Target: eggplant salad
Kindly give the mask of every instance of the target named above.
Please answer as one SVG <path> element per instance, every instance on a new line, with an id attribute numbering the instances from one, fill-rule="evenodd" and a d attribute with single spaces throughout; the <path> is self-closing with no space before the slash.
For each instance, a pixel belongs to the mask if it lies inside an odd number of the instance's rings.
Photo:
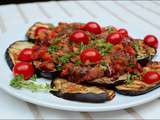
<path id="1" fill-rule="evenodd" d="M 101 27 L 97 22 L 79 23 L 69 23 L 61 22 L 56 26 L 50 23 L 45 23 L 37 22 L 30 27 L 26 33 L 26 40 L 19 40 L 11 44 L 6 50 L 5 56 L 7 64 L 12 71 L 14 78 L 10 82 L 10 86 L 19 89 L 24 88 L 33 91 L 46 91 L 58 97 L 65 99 L 76 101 L 96 103 L 100 103 L 114 99 L 116 93 L 131 96 L 141 95 L 149 92 L 159 87 L 160 85 L 160 62 L 156 61 L 152 61 L 153 57 L 156 55 L 158 46 L 158 39 L 153 35 L 147 35 L 142 39 L 135 39 L 131 37 L 126 29 L 122 28 L 119 29 L 112 26 Z M 50 84 L 46 83 L 39 83 L 36 78 L 46 78 L 45 80 L 50 82 Z"/>

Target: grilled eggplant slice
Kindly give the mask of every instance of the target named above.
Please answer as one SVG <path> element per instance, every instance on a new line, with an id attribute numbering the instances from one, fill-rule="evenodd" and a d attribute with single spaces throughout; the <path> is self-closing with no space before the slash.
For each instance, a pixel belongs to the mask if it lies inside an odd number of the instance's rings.
<path id="1" fill-rule="evenodd" d="M 143 66 L 145 66 L 148 62 L 152 60 L 152 59 L 156 54 L 157 53 L 156 49 L 145 44 L 143 40 L 136 39 L 134 42 L 134 47 L 137 53 L 137 58 L 139 63 Z"/>
<path id="2" fill-rule="evenodd" d="M 49 91 L 53 94 L 58 97 L 62 97 L 60 98 L 71 100 L 85 102 L 102 103 L 106 101 L 111 100 L 115 97 L 115 92 L 113 90 L 109 90 L 105 88 L 101 88 L 94 86 L 90 86 L 82 85 L 67 81 L 67 80 L 59 78 L 58 78 L 54 80 L 53 80 L 51 84 L 51 86 L 53 89 L 54 90 Z"/>
<path id="3" fill-rule="evenodd" d="M 12 70 L 14 66 L 18 61 L 19 63 L 18 56 L 22 49 L 23 50 L 25 48 L 31 48 L 35 45 L 33 43 L 26 41 L 17 41 L 15 42 L 8 47 L 6 51 L 5 56 L 7 63 L 11 70 Z M 33 64 L 35 68 L 37 76 L 39 77 L 43 77 L 46 78 L 51 79 L 55 78 L 58 74 L 60 72 L 54 71 L 50 71 L 50 72 L 39 70 L 36 64 L 38 63 L 35 61 L 33 61 Z"/>
<path id="4" fill-rule="evenodd" d="M 13 70 L 11 69 L 15 66 L 13 65 L 18 62 L 18 56 L 22 49 L 23 50 L 25 48 L 32 48 L 33 47 L 33 43 L 26 41 L 17 41 L 15 42 L 8 47 L 6 51 L 5 56 L 7 63 L 11 70 Z"/>
<path id="5" fill-rule="evenodd" d="M 117 85 L 119 85 L 125 83 L 125 82 L 127 78 L 127 74 L 123 74 L 125 75 L 122 75 L 118 78 L 116 79 L 112 77 L 104 77 L 96 79 L 91 81 L 87 81 L 88 84 L 99 86 L 102 86 L 111 88 Z"/>
<path id="6" fill-rule="evenodd" d="M 33 24 L 28 30 L 26 34 L 26 38 L 27 37 L 29 41 L 34 42 L 35 36 L 35 32 L 37 28 L 41 27 L 46 28 L 51 30 L 55 28 L 54 27 L 52 24 L 46 23 L 36 22 L 38 23 Z"/>
<path id="7" fill-rule="evenodd" d="M 159 87 L 160 87 L 160 83 L 153 84 L 151 85 L 147 84 L 142 81 L 138 80 L 137 80 L 133 81 L 133 82 L 129 84 L 125 84 L 116 86 L 116 91 L 121 94 L 131 96 L 135 96 L 144 94 L 149 92 Z"/>
<path id="8" fill-rule="evenodd" d="M 152 61 L 148 63 L 147 66 L 143 67 L 143 71 L 147 72 L 148 71 L 155 71 L 160 72 L 160 61 Z"/>
<path id="9" fill-rule="evenodd" d="M 160 87 L 160 82 L 158 82 L 154 84 L 148 84 L 142 81 L 143 79 L 141 74 L 137 75 L 139 76 L 135 76 L 131 77 L 131 78 L 130 82 L 132 83 L 119 85 L 115 87 L 117 92 L 124 95 L 134 96 L 144 94 L 149 92 L 159 87 Z M 143 71 L 145 72 L 150 71 L 155 71 L 160 72 L 160 62 L 156 61 L 152 62 L 151 62 L 146 65 L 148 66 L 143 67 Z"/>

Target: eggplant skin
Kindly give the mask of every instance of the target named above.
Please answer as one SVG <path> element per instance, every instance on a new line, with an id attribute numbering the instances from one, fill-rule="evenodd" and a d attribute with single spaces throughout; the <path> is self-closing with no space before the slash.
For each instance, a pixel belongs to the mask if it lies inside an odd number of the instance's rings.
<path id="1" fill-rule="evenodd" d="M 120 76 L 116 79 L 111 78 L 113 77 L 104 77 L 100 78 L 90 81 L 85 81 L 88 85 L 103 86 L 103 87 L 112 88 L 117 85 L 121 85 L 121 84 L 125 83 L 125 82 L 127 78 L 127 74 L 124 74 Z"/>
<path id="2" fill-rule="evenodd" d="M 117 89 L 115 89 L 117 93 L 128 96 L 136 96 L 145 94 L 154 90 L 155 89 L 160 87 L 160 83 L 153 85 L 147 85 L 142 88 L 141 87 L 137 90 L 136 88 L 136 91 L 133 87 L 133 90 L 129 89 L 131 90 L 128 89 L 129 90 L 125 89 L 119 89 L 122 87 L 122 85 L 114 87 Z M 127 84 L 126 87 L 127 88 Z M 123 86 L 124 87 L 124 84 Z"/>
<path id="3" fill-rule="evenodd" d="M 5 53 L 5 58 L 8 65 L 11 70 L 13 69 L 14 65 L 8 51 L 8 48 Z"/>
<path id="4" fill-rule="evenodd" d="M 98 103 L 102 103 L 106 101 L 107 100 L 106 95 L 105 93 L 96 94 L 90 93 L 83 94 L 81 93 L 64 93 L 62 94 L 61 92 L 57 91 L 51 91 L 51 93 L 58 97 L 64 98 L 65 99 L 77 101 L 86 102 Z"/>
<path id="5" fill-rule="evenodd" d="M 52 70 L 54 71 L 44 71 L 40 69 L 39 68 L 39 63 L 40 65 L 39 61 L 33 61 L 33 64 L 35 68 L 37 76 L 39 77 L 43 77 L 49 79 L 55 79 L 58 75 L 59 77 L 60 71 Z"/>
<path id="6" fill-rule="evenodd" d="M 51 88 L 53 88 L 56 90 L 52 90 L 49 92 L 56 96 L 64 99 L 70 100 L 83 102 L 98 103 L 102 103 L 106 101 L 111 100 L 115 97 L 115 92 L 111 90 L 104 89 L 96 87 L 97 86 L 89 86 L 73 83 L 66 80 L 64 79 L 58 78 L 54 80 L 53 80 L 51 84 Z M 70 86 L 72 86 L 76 87 L 76 90 L 72 91 L 74 90 L 68 91 L 68 87 Z"/>
<path id="7" fill-rule="evenodd" d="M 148 62 L 149 63 L 154 57 L 154 55 L 150 56 L 148 56 L 142 59 L 139 59 L 138 62 L 141 66 L 146 66 Z M 156 54 L 156 53 L 155 52 L 155 54 Z"/>
<path id="8" fill-rule="evenodd" d="M 155 89 L 160 87 L 160 83 L 159 85 L 157 85 L 146 90 L 142 91 L 132 91 L 120 90 L 116 89 L 116 92 L 123 95 L 132 96 L 136 96 L 145 94 L 154 90 Z"/>
<path id="9" fill-rule="evenodd" d="M 15 63 L 18 62 L 16 54 L 17 56 L 18 54 L 22 49 L 26 48 L 30 48 L 34 45 L 33 44 L 25 40 L 23 41 L 24 40 L 20 41 L 17 41 L 13 43 L 10 45 L 9 46 L 6 50 L 5 53 L 5 58 L 8 65 L 11 70 L 13 69 Z"/>
<path id="10" fill-rule="evenodd" d="M 54 79 L 59 75 L 59 71 L 50 72 L 46 72 L 38 69 L 36 69 L 36 75 L 39 77 L 41 77 L 49 79 Z"/>

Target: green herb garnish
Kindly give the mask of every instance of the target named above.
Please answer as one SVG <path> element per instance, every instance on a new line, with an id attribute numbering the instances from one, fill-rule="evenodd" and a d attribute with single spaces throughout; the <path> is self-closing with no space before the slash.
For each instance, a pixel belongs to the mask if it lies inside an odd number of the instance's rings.
<path id="1" fill-rule="evenodd" d="M 54 45 L 52 45 L 48 47 L 49 54 L 50 53 L 52 53 L 57 51 L 58 47 Z"/>
<path id="2" fill-rule="evenodd" d="M 80 51 L 84 50 L 86 47 L 87 46 L 82 43 L 80 43 L 79 48 Z"/>
<path id="3" fill-rule="evenodd" d="M 37 80 L 37 75 L 35 73 L 30 79 L 30 80 L 35 81 Z"/>
<path id="4" fill-rule="evenodd" d="M 67 54 L 65 55 L 64 55 L 58 58 L 58 59 L 61 63 L 65 63 L 64 64 L 69 62 L 71 55 Z"/>
<path id="5" fill-rule="evenodd" d="M 109 53 L 113 46 L 111 43 L 105 43 L 107 42 L 103 39 L 98 39 L 100 40 L 96 40 L 96 45 L 97 43 L 98 48 L 100 51 L 102 56 L 107 55 L 105 54 Z"/>
<path id="6" fill-rule="evenodd" d="M 61 38 L 59 37 L 55 38 L 52 40 L 53 45 L 54 44 L 55 44 L 61 41 Z"/>
<path id="7" fill-rule="evenodd" d="M 96 40 L 96 43 L 100 45 L 103 44 L 105 44 L 106 43 L 104 39 L 100 39 Z"/>
<path id="8" fill-rule="evenodd" d="M 130 67 L 134 67 L 136 65 L 131 63 L 127 65 Z"/>
<path id="9" fill-rule="evenodd" d="M 107 62 L 103 61 L 102 61 L 99 63 L 103 66 L 106 66 L 107 64 Z"/>
<path id="10" fill-rule="evenodd" d="M 127 80 L 126 81 L 126 85 L 130 84 L 132 81 L 132 74 L 128 73 Z"/>
<path id="11" fill-rule="evenodd" d="M 104 56 L 109 52 L 105 49 L 101 49 L 101 51 L 100 51 L 102 56 Z"/>
<path id="12" fill-rule="evenodd" d="M 75 65 L 79 65 L 83 63 L 79 60 L 75 62 Z"/>
<path id="13" fill-rule="evenodd" d="M 28 89 L 34 92 L 37 91 L 49 91 L 50 89 L 50 85 L 46 83 L 42 84 L 38 84 L 30 80 L 24 80 L 22 75 L 16 75 L 10 82 L 10 86 L 11 86 L 15 88 L 19 89 L 23 88 Z"/>
<path id="14" fill-rule="evenodd" d="M 62 67 L 59 63 L 57 66 L 56 64 L 56 69 L 57 71 L 61 71 L 62 69 Z"/>
<path id="15" fill-rule="evenodd" d="M 100 48 L 101 55 L 103 56 L 110 52 L 113 46 L 112 44 L 108 43 L 107 43 L 104 48 Z"/>
<path id="16" fill-rule="evenodd" d="M 136 54 L 139 50 L 139 45 L 138 44 L 134 42 L 133 46 L 136 52 Z"/>

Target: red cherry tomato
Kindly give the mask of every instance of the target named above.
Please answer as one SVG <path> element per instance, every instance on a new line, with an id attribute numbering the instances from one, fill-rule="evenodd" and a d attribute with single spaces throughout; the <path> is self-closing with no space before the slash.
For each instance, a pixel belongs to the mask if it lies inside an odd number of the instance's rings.
<path id="1" fill-rule="evenodd" d="M 35 37 L 39 35 L 40 33 L 44 33 L 48 31 L 48 28 L 44 27 L 38 27 L 37 29 L 36 27 L 35 34 L 34 33 Z"/>
<path id="2" fill-rule="evenodd" d="M 160 77 L 158 73 L 154 71 L 150 71 L 146 73 L 145 72 L 143 79 L 144 82 L 148 84 L 152 84 L 156 82 L 160 81 Z"/>
<path id="3" fill-rule="evenodd" d="M 32 61 L 33 59 L 33 52 L 31 48 L 26 48 L 22 50 L 19 55 L 18 58 L 20 61 Z"/>
<path id="4" fill-rule="evenodd" d="M 116 32 L 117 33 L 113 33 L 109 34 L 106 40 L 106 42 L 108 42 L 114 44 L 114 45 L 120 43 L 122 40 L 121 34 Z"/>
<path id="5" fill-rule="evenodd" d="M 18 62 L 18 64 L 17 62 L 13 68 L 13 72 L 14 76 L 19 75 L 23 75 L 24 79 L 26 80 L 33 76 L 34 72 L 34 68 L 33 65 L 27 62 Z"/>
<path id="6" fill-rule="evenodd" d="M 78 44 L 81 43 L 88 44 L 89 40 L 89 38 L 87 34 L 83 31 L 79 30 L 78 30 L 74 32 L 70 35 L 70 40 L 71 40 L 76 43 Z"/>
<path id="7" fill-rule="evenodd" d="M 101 57 L 100 53 L 95 49 L 90 48 L 83 50 L 80 55 L 80 58 L 82 62 L 99 62 L 101 58 Z"/>
<path id="8" fill-rule="evenodd" d="M 146 44 L 152 47 L 157 48 L 158 46 L 158 40 L 155 36 L 151 35 L 147 35 L 146 37 L 145 35 L 144 41 Z"/>
<path id="9" fill-rule="evenodd" d="M 122 28 L 118 30 L 118 33 L 120 33 L 122 37 L 127 37 L 128 35 L 128 31 L 126 29 Z"/>
<path id="10" fill-rule="evenodd" d="M 85 26 L 85 30 L 86 30 L 92 33 L 96 34 L 100 34 L 102 32 L 101 28 L 99 24 L 95 22 L 88 22 Z"/>

